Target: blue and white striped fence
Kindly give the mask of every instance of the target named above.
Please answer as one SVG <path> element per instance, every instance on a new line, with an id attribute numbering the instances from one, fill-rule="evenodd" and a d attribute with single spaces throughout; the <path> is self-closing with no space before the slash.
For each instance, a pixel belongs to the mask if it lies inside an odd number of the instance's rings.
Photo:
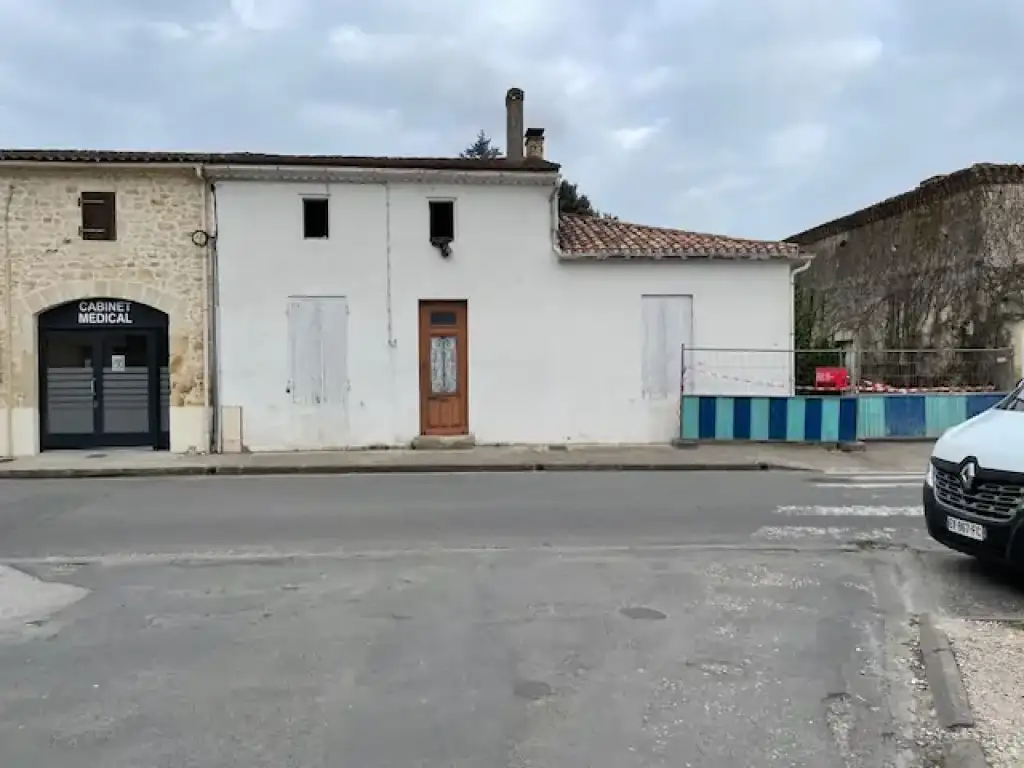
<path id="1" fill-rule="evenodd" d="M 842 443 L 863 440 L 936 438 L 947 429 L 993 406 L 1006 395 L 1000 393 L 941 394 L 869 394 L 842 396 L 747 397 L 682 395 L 680 412 L 680 437 L 688 441 L 746 441 L 769 442 Z"/>
<path id="2" fill-rule="evenodd" d="M 1004 393 L 943 394 L 866 394 L 858 396 L 857 431 L 859 440 L 888 439 L 937 438 L 946 430 L 990 408 L 1006 396 Z"/>
<path id="3" fill-rule="evenodd" d="M 857 426 L 857 397 L 818 397 L 808 396 L 774 397 L 691 396 L 683 395 L 681 415 L 682 424 L 681 435 L 684 440 L 738 440 L 804 442 L 851 442 L 856 440 Z"/>

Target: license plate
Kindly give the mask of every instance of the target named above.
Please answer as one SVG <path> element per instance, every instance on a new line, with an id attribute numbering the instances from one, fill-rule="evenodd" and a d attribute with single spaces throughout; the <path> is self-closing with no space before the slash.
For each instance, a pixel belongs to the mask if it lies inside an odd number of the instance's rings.
<path id="1" fill-rule="evenodd" d="M 984 541 L 986 537 L 986 529 L 981 525 L 963 520 L 953 517 L 947 517 L 947 529 L 951 532 L 978 541 Z"/>

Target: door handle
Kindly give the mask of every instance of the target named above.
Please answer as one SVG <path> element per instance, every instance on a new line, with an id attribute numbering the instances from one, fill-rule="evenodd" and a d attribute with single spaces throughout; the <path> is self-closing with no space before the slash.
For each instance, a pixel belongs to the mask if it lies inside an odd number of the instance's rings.
<path id="1" fill-rule="evenodd" d="M 95 398 L 96 394 L 96 381 L 95 377 L 90 377 L 90 391 L 91 395 Z"/>

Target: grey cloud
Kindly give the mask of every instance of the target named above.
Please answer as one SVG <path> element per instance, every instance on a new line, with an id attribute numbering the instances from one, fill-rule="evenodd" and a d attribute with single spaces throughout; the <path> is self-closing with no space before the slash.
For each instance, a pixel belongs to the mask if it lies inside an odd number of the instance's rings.
<path id="1" fill-rule="evenodd" d="M 907 188 L 930 175 L 977 161 L 1018 161 L 1018 128 L 1024 113 L 1017 39 L 1024 20 L 1024 6 L 1017 1 L 900 3 L 884 0 L 824 4 L 817 0 L 638 0 L 630 5 L 601 0 L 488 4 L 465 0 L 356 2 L 345 0 L 107 0 L 100 4 L 69 0 L 0 1 L 0 113 L 4 144 L 398 154 L 456 154 L 482 126 L 503 144 L 503 95 L 511 84 L 527 89 L 527 123 L 548 128 L 549 153 L 601 208 L 641 222 L 778 238 Z M 381 34 L 393 36 L 385 55 L 374 48 Z"/>

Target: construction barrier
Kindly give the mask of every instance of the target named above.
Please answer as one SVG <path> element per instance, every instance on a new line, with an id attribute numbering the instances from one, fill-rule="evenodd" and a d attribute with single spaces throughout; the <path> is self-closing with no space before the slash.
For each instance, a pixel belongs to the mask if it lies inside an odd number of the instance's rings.
<path id="1" fill-rule="evenodd" d="M 823 397 L 802 396 L 782 397 L 700 396 L 683 395 L 681 407 L 681 435 L 683 440 L 704 440 L 812 442 L 854 442 L 857 438 L 857 398 L 853 396 Z"/>
<path id="2" fill-rule="evenodd" d="M 955 394 L 876 394 L 860 395 L 765 397 L 682 395 L 680 407 L 680 437 L 686 441 L 745 441 L 768 442 L 844 443 L 866 440 L 937 438 L 944 431 L 991 407 L 1004 398 L 1005 394 L 988 392 Z"/>
<path id="3" fill-rule="evenodd" d="M 946 394 L 898 394 L 858 395 L 857 400 L 857 435 L 859 440 L 937 438 L 946 430 L 990 408 L 1005 397 L 1005 393 L 982 393 Z"/>

